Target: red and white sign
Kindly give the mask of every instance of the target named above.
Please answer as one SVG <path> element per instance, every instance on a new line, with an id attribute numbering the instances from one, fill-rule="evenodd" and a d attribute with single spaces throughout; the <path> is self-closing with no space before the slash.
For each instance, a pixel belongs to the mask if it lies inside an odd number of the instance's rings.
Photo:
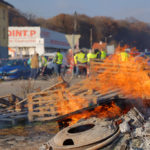
<path id="1" fill-rule="evenodd" d="M 9 43 L 9 47 L 36 47 L 38 43 L 39 44 L 44 44 L 44 47 L 51 48 L 68 49 L 70 48 L 70 46 L 65 36 L 65 34 L 61 33 L 46 29 L 38 27 L 9 27 L 8 31 Z M 42 41 L 44 42 L 40 43 L 36 41 Z"/>
<path id="2" fill-rule="evenodd" d="M 9 27 L 8 32 L 9 43 L 9 47 L 35 47 L 36 45 L 36 41 L 37 37 L 39 40 L 40 36 L 40 28 L 38 27 Z"/>
<path id="3" fill-rule="evenodd" d="M 36 30 L 21 30 L 17 29 L 13 29 L 8 31 L 8 35 L 10 38 L 13 37 L 18 37 L 22 38 L 29 37 L 34 37 L 36 34 Z"/>

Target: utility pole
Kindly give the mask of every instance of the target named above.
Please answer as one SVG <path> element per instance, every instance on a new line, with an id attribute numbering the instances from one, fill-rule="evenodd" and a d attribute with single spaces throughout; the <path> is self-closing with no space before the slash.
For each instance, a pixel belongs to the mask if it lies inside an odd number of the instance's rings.
<path id="1" fill-rule="evenodd" d="M 76 10 L 74 14 L 74 19 L 73 32 L 72 40 L 72 44 L 73 54 L 75 50 L 74 51 L 75 43 L 75 36 L 77 28 L 77 15 Z"/>
<path id="2" fill-rule="evenodd" d="M 76 35 L 77 25 L 77 14 L 75 10 L 74 17 L 74 32 Z"/>
<path id="3" fill-rule="evenodd" d="M 93 36 L 93 31 L 91 27 L 90 32 L 90 46 L 92 49 L 93 37 L 92 34 Z"/>
<path id="4" fill-rule="evenodd" d="M 110 36 L 105 37 L 105 42 L 107 45 L 108 39 L 108 38 L 112 38 L 112 35 L 108 35 Z"/>

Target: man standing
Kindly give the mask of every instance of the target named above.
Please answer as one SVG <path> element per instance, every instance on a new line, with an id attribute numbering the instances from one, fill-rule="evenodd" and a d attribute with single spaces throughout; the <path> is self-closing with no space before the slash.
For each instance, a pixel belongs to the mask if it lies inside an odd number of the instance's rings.
<path id="1" fill-rule="evenodd" d="M 90 49 L 89 52 L 87 55 L 87 59 L 89 64 L 91 59 L 96 59 L 97 57 L 97 52 L 96 51 L 92 52 Z"/>
<path id="2" fill-rule="evenodd" d="M 104 60 L 105 59 L 107 55 L 105 50 L 102 49 L 101 52 L 101 60 Z"/>
<path id="3" fill-rule="evenodd" d="M 56 55 L 54 59 L 54 63 L 56 63 L 56 71 L 57 75 L 59 75 L 60 77 L 61 71 L 61 67 L 63 59 L 63 56 L 60 52 L 60 50 L 58 50 Z"/>
<path id="4" fill-rule="evenodd" d="M 39 57 L 38 53 L 36 53 L 32 56 L 31 61 L 31 77 L 32 79 L 36 79 L 37 76 L 39 71 Z"/>
<path id="5" fill-rule="evenodd" d="M 79 66 L 84 66 L 84 68 L 86 68 L 87 60 L 88 59 L 84 56 L 86 56 L 83 50 L 79 51 L 76 55 L 75 53 L 74 60 L 76 68 L 76 73 L 74 74 L 79 75 Z"/>
<path id="6" fill-rule="evenodd" d="M 123 62 L 127 61 L 130 55 L 128 54 L 128 50 L 124 50 L 126 51 L 122 51 L 120 54 L 121 58 L 122 63 Z"/>
<path id="7" fill-rule="evenodd" d="M 43 76 L 46 72 L 47 68 L 47 60 L 43 54 L 41 57 L 41 69 L 42 69 L 41 73 Z"/>

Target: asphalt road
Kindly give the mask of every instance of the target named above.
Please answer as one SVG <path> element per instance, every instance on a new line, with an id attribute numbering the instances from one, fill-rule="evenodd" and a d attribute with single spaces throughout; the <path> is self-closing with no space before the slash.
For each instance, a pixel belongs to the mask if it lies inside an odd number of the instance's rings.
<path id="1" fill-rule="evenodd" d="M 20 80 L 4 81 L 0 81 L 0 96 L 4 96 L 6 95 L 13 94 L 22 98 L 25 98 L 27 95 L 27 93 L 30 93 L 34 91 L 38 91 L 46 88 L 52 85 L 52 82 L 55 82 L 54 79 L 52 80 L 33 80 L 35 81 L 31 80 Z"/>

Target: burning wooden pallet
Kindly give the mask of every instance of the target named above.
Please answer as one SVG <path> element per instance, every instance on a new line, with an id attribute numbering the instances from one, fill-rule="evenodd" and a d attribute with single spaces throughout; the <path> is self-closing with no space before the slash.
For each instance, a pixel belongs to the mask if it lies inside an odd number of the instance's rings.
<path id="1" fill-rule="evenodd" d="M 115 63 L 104 62 L 97 60 L 93 60 L 95 61 L 91 61 L 90 68 L 91 73 L 90 78 L 88 78 L 77 83 L 69 87 L 65 86 L 65 90 L 64 88 L 62 88 L 63 83 L 59 84 L 56 85 L 50 88 L 43 92 L 33 93 L 29 94 L 28 99 L 28 105 L 29 115 L 28 116 L 30 121 L 42 121 L 55 119 L 64 117 L 64 116 L 73 114 L 86 109 L 97 106 L 97 104 L 106 103 L 106 102 L 111 100 L 112 99 L 116 96 L 120 96 L 121 94 L 120 89 L 117 88 L 117 86 L 111 87 L 111 82 L 107 85 L 106 83 L 110 78 L 110 76 L 112 80 L 116 80 L 115 76 L 111 77 L 112 73 L 114 75 L 119 72 L 127 74 L 134 76 L 138 69 L 143 69 L 142 66 L 126 64 L 127 63 L 121 63 L 119 64 L 115 62 Z M 61 103 L 64 99 L 64 103 L 59 106 L 64 105 L 64 107 L 68 108 L 68 104 L 66 103 L 70 103 L 70 100 L 74 100 L 73 104 L 74 103 L 74 107 L 77 106 L 75 103 L 76 101 L 77 103 L 79 98 L 81 101 L 80 105 L 78 108 L 74 109 L 70 108 L 70 109 L 71 110 L 67 112 L 64 108 L 65 113 L 59 111 L 58 102 L 58 98 Z M 102 76 L 105 80 L 101 82 Z M 102 73 L 104 73 L 100 76 L 98 76 Z M 106 84 L 106 89 L 104 89 Z M 106 74 L 105 76 L 105 72 L 106 70 Z"/>
<path id="2" fill-rule="evenodd" d="M 125 73 L 131 73 L 136 72 L 142 69 L 145 70 L 147 70 L 148 72 L 149 68 L 150 67 L 146 66 L 142 65 L 142 64 L 138 66 L 133 64 L 127 64 L 123 62 L 124 63 L 118 62 L 113 63 L 111 62 L 105 62 L 95 59 L 96 60 L 92 60 L 90 64 L 90 71 L 91 75 L 93 75 L 102 73 L 107 70 L 108 71 L 112 74 L 115 74 L 122 71 Z"/>
<path id="3" fill-rule="evenodd" d="M 89 88 L 84 86 L 85 81 L 87 80 L 83 80 L 72 86 L 68 87 L 62 83 L 60 83 L 52 87 L 46 91 L 28 94 L 28 117 L 29 121 L 38 121 L 55 120 L 59 119 L 58 120 L 73 114 L 78 113 L 84 110 L 89 109 L 92 107 L 96 107 L 98 103 L 101 103 L 110 99 L 118 95 L 119 91 L 117 90 L 112 90 L 112 89 L 106 94 L 102 94 L 98 91 L 94 90 L 89 90 Z M 60 109 L 59 106 L 61 107 L 61 105 L 66 105 L 66 107 L 70 107 L 66 104 L 70 102 L 70 98 L 74 104 L 78 103 L 79 99 L 82 100 L 79 105 L 81 106 L 62 114 L 58 109 Z M 58 106 L 59 102 L 63 103 Z"/>

